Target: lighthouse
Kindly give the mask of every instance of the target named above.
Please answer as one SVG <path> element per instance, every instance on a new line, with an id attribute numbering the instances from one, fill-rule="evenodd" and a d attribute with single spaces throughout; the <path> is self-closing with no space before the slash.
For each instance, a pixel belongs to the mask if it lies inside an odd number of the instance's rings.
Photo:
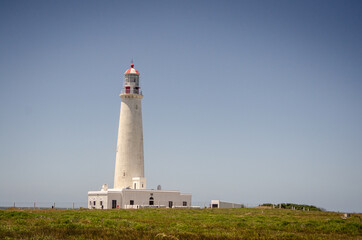
<path id="1" fill-rule="evenodd" d="M 143 137 L 142 114 L 142 106 L 141 104 L 143 97 L 140 86 L 140 74 L 134 67 L 133 62 L 130 67 L 124 74 L 124 81 L 120 96 L 121 100 L 121 106 L 118 133 L 113 189 L 109 189 L 107 184 L 103 184 L 100 191 L 88 191 L 88 209 L 116 209 L 120 208 L 125 209 L 154 208 L 191 208 L 191 203 L 192 195 L 175 190 L 161 190 L 161 186 L 154 189 L 146 189 L 146 180 L 144 174 L 144 160 Z"/>
<path id="2" fill-rule="evenodd" d="M 134 68 L 134 64 L 131 64 L 131 66 L 124 74 L 124 79 L 123 88 L 120 95 L 121 99 L 121 106 L 119 124 L 117 145 L 115 169 L 114 180 L 114 188 L 117 189 L 127 188 L 136 189 L 146 189 L 146 180 L 144 177 L 144 160 L 143 139 L 142 116 L 142 109 L 141 104 L 143 96 L 140 90 L 140 73 Z"/>

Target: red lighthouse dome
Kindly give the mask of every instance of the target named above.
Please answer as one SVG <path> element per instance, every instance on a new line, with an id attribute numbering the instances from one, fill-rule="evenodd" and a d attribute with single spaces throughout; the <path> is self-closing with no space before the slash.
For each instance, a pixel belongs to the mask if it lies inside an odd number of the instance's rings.
<path id="1" fill-rule="evenodd" d="M 123 74 L 135 74 L 140 75 L 140 73 L 134 68 L 134 64 L 131 64 L 131 68 L 127 69 L 125 73 Z"/>

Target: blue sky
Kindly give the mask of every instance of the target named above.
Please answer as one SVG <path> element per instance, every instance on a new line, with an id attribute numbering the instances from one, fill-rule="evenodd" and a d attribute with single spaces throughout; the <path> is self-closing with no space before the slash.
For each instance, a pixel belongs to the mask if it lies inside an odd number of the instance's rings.
<path id="1" fill-rule="evenodd" d="M 254 205 L 267 202 L 290 202 L 314 205 L 336 211 L 362 212 L 362 31 L 362 3 L 358 1 L 7 1 L 1 0 L 0 8 L 0 202 L 63 201 L 87 201 L 87 190 L 98 190 L 104 182 L 113 185 L 116 144 L 122 80 L 132 58 L 141 75 L 141 86 L 144 94 L 143 109 L 145 168 L 148 187 L 155 188 L 159 184 L 165 189 L 175 189 L 192 193 L 194 202 L 218 199 Z"/>

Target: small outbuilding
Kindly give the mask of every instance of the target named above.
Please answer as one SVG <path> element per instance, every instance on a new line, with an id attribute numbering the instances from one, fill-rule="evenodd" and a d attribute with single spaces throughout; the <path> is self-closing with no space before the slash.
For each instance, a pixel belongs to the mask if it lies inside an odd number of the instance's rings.
<path id="1" fill-rule="evenodd" d="M 211 200 L 211 202 L 210 207 L 213 208 L 242 208 L 245 206 L 242 204 L 226 202 L 218 200 Z"/>

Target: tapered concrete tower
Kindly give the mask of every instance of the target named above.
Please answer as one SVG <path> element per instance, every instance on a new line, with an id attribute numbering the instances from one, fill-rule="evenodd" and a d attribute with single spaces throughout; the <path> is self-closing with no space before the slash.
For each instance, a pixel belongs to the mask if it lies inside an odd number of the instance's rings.
<path id="1" fill-rule="evenodd" d="M 119 125 L 117 145 L 116 159 L 114 181 L 114 189 L 130 188 L 133 189 L 146 189 L 146 180 L 144 177 L 144 160 L 143 139 L 142 116 L 142 110 L 141 103 L 143 96 L 140 87 L 139 81 L 140 73 L 135 69 L 133 64 L 131 64 L 131 68 L 124 73 L 124 85 L 120 95 L 121 99 L 121 105 Z"/>

